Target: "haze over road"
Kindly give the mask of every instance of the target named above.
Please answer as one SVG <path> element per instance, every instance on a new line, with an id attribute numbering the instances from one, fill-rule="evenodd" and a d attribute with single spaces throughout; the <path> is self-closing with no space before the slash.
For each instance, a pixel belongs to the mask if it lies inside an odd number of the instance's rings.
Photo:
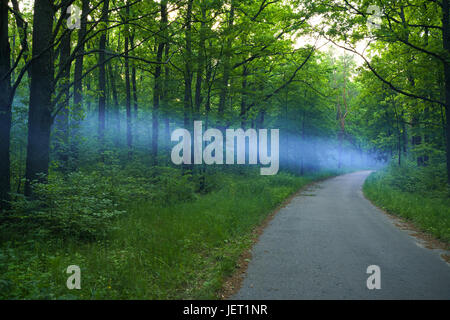
<path id="1" fill-rule="evenodd" d="M 419 241 L 394 225 L 393 220 L 374 206 L 363 196 L 361 188 L 370 171 L 364 171 L 344 175 L 318 183 L 294 198 L 285 208 L 281 209 L 270 223 L 253 248 L 251 260 L 241 290 L 231 299 L 450 299 L 450 266 L 441 259 L 438 252 L 418 246 Z M 366 284 L 367 279 L 370 275 L 365 272 L 370 265 L 378 265 L 381 270 L 381 290 L 368 290 Z"/>

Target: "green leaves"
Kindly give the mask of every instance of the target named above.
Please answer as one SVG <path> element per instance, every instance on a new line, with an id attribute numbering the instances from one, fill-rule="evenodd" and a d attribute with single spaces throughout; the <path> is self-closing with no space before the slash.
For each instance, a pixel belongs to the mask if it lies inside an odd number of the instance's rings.
<path id="1" fill-rule="evenodd" d="M 435 167 L 419 168 L 409 162 L 407 165 L 400 167 L 392 165 L 386 169 L 373 174 L 367 179 L 363 187 L 364 194 L 376 204 L 389 212 L 411 220 L 416 226 L 425 231 L 448 243 L 450 242 L 450 214 L 449 191 L 446 185 L 446 179 L 444 165 Z"/>

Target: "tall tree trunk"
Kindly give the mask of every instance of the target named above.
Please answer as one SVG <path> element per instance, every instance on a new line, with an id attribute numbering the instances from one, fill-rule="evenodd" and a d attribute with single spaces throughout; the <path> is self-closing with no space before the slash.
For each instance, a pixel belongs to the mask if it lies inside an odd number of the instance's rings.
<path id="1" fill-rule="evenodd" d="M 79 56 L 75 59 L 74 82 L 74 94 L 73 98 L 74 108 L 74 114 L 72 117 L 73 122 L 71 136 L 71 155 L 73 160 L 73 164 L 76 169 L 77 166 L 79 144 L 78 146 L 79 137 L 80 115 L 82 113 L 83 93 L 83 82 L 81 78 L 83 71 L 85 47 L 84 43 L 87 30 L 87 16 L 90 9 L 89 6 L 89 0 L 82 0 L 81 27 L 78 32 L 78 39 L 77 48 Z"/>
<path id="2" fill-rule="evenodd" d="M 152 153 L 153 163 L 157 164 L 158 149 L 159 131 L 159 111 L 161 95 L 161 90 L 162 82 L 161 84 L 162 62 L 162 57 L 164 52 L 164 48 L 166 40 L 164 39 L 160 39 L 157 48 L 157 53 L 156 60 L 157 64 L 155 68 L 154 83 L 153 101 L 152 120 Z M 160 7 L 161 19 L 160 30 L 162 30 L 164 35 L 166 32 L 168 19 L 167 12 L 167 5 L 165 1 L 162 1 Z"/>
<path id="3" fill-rule="evenodd" d="M 11 77 L 6 75 L 10 72 L 11 65 L 10 56 L 10 47 L 8 35 L 8 6 L 7 1 L 1 1 L 0 4 L 0 212 L 9 208 L 10 192 L 10 146 L 11 114 L 11 107 L 12 103 L 10 95 L 11 95 Z"/>
<path id="4" fill-rule="evenodd" d="M 185 55 L 184 78 L 184 128 L 189 129 L 193 127 L 193 123 L 191 123 L 192 117 L 192 88 L 193 72 L 191 67 L 192 63 L 192 36 L 191 32 L 192 26 L 192 18 L 193 0 L 188 0 L 187 5 L 185 28 L 185 49 L 184 53 Z M 193 169 L 193 165 L 189 165 L 183 164 L 183 171 L 188 171 Z M 193 150 L 194 146 L 193 141 L 191 136 L 191 163 L 193 163 L 193 157 L 194 153 Z"/>
<path id="5" fill-rule="evenodd" d="M 192 61 L 192 44 L 191 25 L 193 0 L 188 0 L 187 10 L 186 14 L 185 33 L 186 48 L 185 49 L 185 61 L 184 82 L 185 86 L 184 91 L 184 124 L 185 128 L 189 128 L 191 125 L 190 121 L 192 110 L 192 71 L 191 67 Z"/>
<path id="6" fill-rule="evenodd" d="M 164 112 L 164 138 L 165 146 L 170 150 L 170 120 L 169 115 L 170 117 L 169 102 L 169 95 L 170 71 L 170 67 L 167 63 L 164 68 L 164 79 L 162 92 L 161 97 L 161 101 Z M 165 47 L 165 53 L 164 55 L 166 62 L 169 57 L 170 50 L 170 46 L 168 42 L 166 42 Z"/>
<path id="7" fill-rule="evenodd" d="M 403 151 L 405 158 L 407 157 L 408 141 L 408 136 L 407 131 L 406 124 L 404 120 L 404 112 L 403 110 L 401 115 L 402 123 L 402 131 L 403 147 Z"/>
<path id="8" fill-rule="evenodd" d="M 196 85 L 194 103 L 194 115 L 195 120 L 199 120 L 198 118 L 200 114 L 200 110 L 202 101 L 203 100 L 202 95 L 202 86 L 203 76 L 205 65 L 205 51 L 206 29 L 206 6 L 205 2 L 202 2 L 201 9 L 201 14 L 202 14 L 200 31 L 199 40 L 199 51 L 197 65 Z"/>
<path id="9" fill-rule="evenodd" d="M 129 60 L 128 56 L 129 46 L 129 30 L 127 27 L 127 33 L 125 36 L 125 52 L 127 56 L 125 58 L 125 72 L 126 94 L 126 113 L 127 133 L 127 137 L 128 157 L 131 158 L 132 152 L 132 126 L 131 103 L 131 92 L 130 71 Z M 129 6 L 127 6 L 126 10 L 127 18 L 129 20 Z"/>
<path id="10" fill-rule="evenodd" d="M 137 85 L 136 65 L 133 62 L 132 70 L 132 76 L 131 74 L 132 81 L 133 101 L 134 106 L 133 115 L 134 121 L 137 126 L 138 112 L 138 104 Z M 134 29 L 133 32 L 131 36 L 130 37 L 130 41 L 132 48 L 134 45 Z M 137 138 L 136 131 L 134 134 L 136 139 Z"/>
<path id="11" fill-rule="evenodd" d="M 120 122 L 120 109 L 117 89 L 116 82 L 116 78 L 115 73 L 111 64 L 110 65 L 109 63 L 108 68 L 110 83 L 114 105 L 114 113 L 115 131 L 115 135 L 114 137 L 115 141 L 115 146 L 118 147 L 120 146 L 121 129 Z"/>
<path id="12" fill-rule="evenodd" d="M 207 130 L 209 126 L 209 116 L 211 109 L 211 93 L 213 81 L 211 81 L 213 74 L 213 69 L 212 64 L 211 57 L 208 57 L 206 67 L 205 83 L 207 84 L 207 90 L 205 106 L 205 130 Z"/>
<path id="13" fill-rule="evenodd" d="M 91 113 L 92 109 L 91 107 L 92 101 L 90 97 L 88 97 L 86 104 L 86 109 L 88 116 Z M 91 78 L 92 77 L 88 76 L 86 78 L 86 88 L 87 92 L 90 92 L 91 90 Z"/>
<path id="14" fill-rule="evenodd" d="M 242 77 L 243 77 L 242 82 L 241 106 L 240 110 L 240 114 L 241 124 L 242 128 L 245 128 L 246 124 L 247 102 L 246 92 L 247 88 L 247 81 L 248 69 L 246 65 L 243 66 Z"/>
<path id="15" fill-rule="evenodd" d="M 227 96 L 228 94 L 228 89 L 231 67 L 230 62 L 231 58 L 231 54 L 233 37 L 231 33 L 230 35 L 229 33 L 226 45 L 224 54 L 223 75 L 220 93 L 219 96 L 219 104 L 218 109 L 219 121 L 222 121 L 224 114 Z M 229 15 L 228 26 L 230 30 L 233 27 L 234 21 L 234 1 L 231 1 L 231 6 Z"/>
<path id="16" fill-rule="evenodd" d="M 411 133 L 412 131 L 411 144 L 414 149 L 416 146 L 420 146 L 422 143 L 421 129 L 420 127 L 418 115 L 413 115 L 411 122 L 412 128 Z M 416 160 L 418 166 L 422 166 L 423 164 L 423 158 L 422 156 L 418 156 L 417 155 Z"/>
<path id="17" fill-rule="evenodd" d="M 132 74 L 131 76 L 132 82 L 133 102 L 133 112 L 132 116 L 134 123 L 134 133 L 133 131 L 134 138 L 137 144 L 138 134 L 137 130 L 138 126 L 138 104 L 137 85 L 136 72 L 136 68 L 133 64 L 132 70 Z"/>
<path id="18" fill-rule="evenodd" d="M 53 109 L 52 100 L 52 94 L 54 91 L 54 67 L 53 50 L 47 49 L 51 46 L 53 26 L 54 13 L 53 1 L 36 1 L 34 6 L 33 41 L 32 56 L 37 58 L 31 63 L 31 83 L 28 122 L 28 137 L 26 167 L 26 173 L 25 196 L 32 196 L 31 182 L 35 180 L 45 183 L 48 172 L 49 162 L 50 138 L 50 133 L 53 120 L 51 113 Z"/>
<path id="19" fill-rule="evenodd" d="M 60 86 L 63 91 L 63 95 L 58 103 L 59 103 L 58 108 L 59 112 L 55 119 L 55 146 L 56 156 L 59 163 L 60 169 L 64 172 L 68 170 L 69 150 L 69 98 L 70 90 L 67 85 L 70 80 L 70 75 L 71 65 L 68 61 L 71 53 L 71 33 L 68 32 L 62 37 L 59 50 L 59 72 L 62 72 L 61 82 Z M 62 14 L 68 17 L 67 12 L 68 5 L 62 8 Z"/>
<path id="20" fill-rule="evenodd" d="M 400 118 L 397 112 L 395 112 L 396 116 L 397 134 L 397 140 L 398 158 L 398 165 L 401 166 L 402 156 L 402 136 L 400 124 L 401 119 Z M 395 111 L 395 107 L 394 105 L 394 109 Z"/>
<path id="21" fill-rule="evenodd" d="M 104 135 L 105 129 L 106 101 L 106 68 L 105 64 L 106 56 L 106 52 L 105 54 L 106 46 L 107 32 L 105 29 L 101 34 L 99 44 L 99 91 L 98 114 L 98 135 L 100 146 L 101 151 L 103 151 Z M 108 19 L 109 4 L 109 0 L 104 0 L 102 12 L 101 21 L 106 23 Z"/>

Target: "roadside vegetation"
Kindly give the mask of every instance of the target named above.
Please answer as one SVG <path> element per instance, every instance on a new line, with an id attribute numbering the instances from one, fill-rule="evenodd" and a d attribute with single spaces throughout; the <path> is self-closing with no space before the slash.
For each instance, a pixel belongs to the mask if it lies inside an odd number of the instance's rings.
<path id="1" fill-rule="evenodd" d="M 239 170 L 210 173 L 204 176 L 208 191 L 198 192 L 198 180 L 174 168 L 158 168 L 159 175 L 155 177 L 153 171 L 139 172 L 138 177 L 132 177 L 136 169 L 136 163 L 131 170 L 120 169 L 113 165 L 105 166 L 103 172 L 77 173 L 64 181 L 56 175 L 50 179 L 48 184 L 35 186 L 36 190 L 46 195 L 46 203 L 35 203 L 24 199 L 15 203 L 15 211 L 1 224 L 0 269 L 0 299 L 216 299 L 225 278 L 233 273 L 240 254 L 252 244 L 252 232 L 276 206 L 294 192 L 311 181 L 333 175 L 333 171 L 300 176 L 282 172 L 275 176 L 259 176 L 259 170 Z M 81 290 L 69 290 L 66 286 L 68 265 L 78 265 L 81 269 Z"/>
<path id="2" fill-rule="evenodd" d="M 433 235 L 446 243 L 450 243 L 450 191 L 446 183 L 445 168 L 443 164 L 420 167 L 413 163 L 408 162 L 400 166 L 394 163 L 384 169 L 370 175 L 363 186 L 363 190 L 366 196 L 375 204 L 390 213 L 407 219 L 420 229 Z"/>

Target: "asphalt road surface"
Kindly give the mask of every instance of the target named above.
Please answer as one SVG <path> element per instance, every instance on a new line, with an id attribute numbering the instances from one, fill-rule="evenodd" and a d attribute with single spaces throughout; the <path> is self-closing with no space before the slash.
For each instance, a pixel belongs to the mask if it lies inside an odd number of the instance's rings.
<path id="1" fill-rule="evenodd" d="M 395 225 L 393 220 L 374 206 L 363 196 L 361 188 L 370 171 L 363 171 L 344 175 L 318 183 L 294 198 L 285 208 L 281 209 L 269 224 L 252 250 L 252 257 L 240 291 L 231 298 L 236 299 L 443 299 L 450 300 L 450 266 L 440 258 L 440 252 L 428 249 L 420 245 L 420 241 Z M 372 265 L 379 265 L 381 289 L 368 290 L 367 279 L 372 275 L 367 273 L 367 268 Z"/>

